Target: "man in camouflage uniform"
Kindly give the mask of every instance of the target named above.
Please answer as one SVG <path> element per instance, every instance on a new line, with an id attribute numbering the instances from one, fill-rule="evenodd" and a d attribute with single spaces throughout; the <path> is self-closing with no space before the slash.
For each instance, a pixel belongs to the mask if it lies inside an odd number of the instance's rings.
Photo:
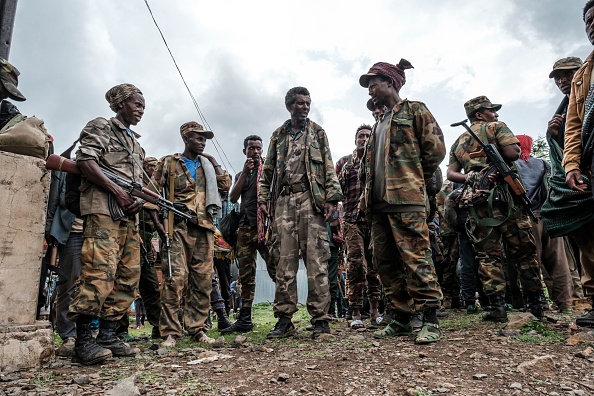
<path id="1" fill-rule="evenodd" d="M 343 157 L 336 163 L 336 172 L 345 198 L 343 202 L 344 216 L 344 235 L 347 247 L 347 282 L 349 286 L 348 294 L 349 306 L 352 310 L 353 321 L 350 326 L 354 329 L 364 327 L 361 315 L 361 310 L 363 306 L 363 291 L 367 282 L 367 295 L 370 305 L 370 320 L 372 325 L 379 315 L 378 310 L 379 301 L 381 296 L 381 285 L 379 276 L 373 267 L 371 247 L 371 231 L 363 215 L 359 209 L 359 202 L 364 186 L 359 177 L 359 171 L 367 142 L 371 133 L 372 127 L 364 124 L 357 128 L 355 141 L 357 149 L 351 154 Z"/>
<path id="2" fill-rule="evenodd" d="M 226 329 L 221 333 L 244 332 L 250 331 L 253 327 L 252 323 L 251 310 L 255 292 L 256 272 L 256 259 L 258 251 L 267 264 L 268 273 L 274 282 L 275 278 L 275 268 L 269 265 L 269 252 L 262 235 L 264 227 L 262 212 L 258 210 L 257 201 L 257 191 L 258 177 L 261 173 L 262 167 L 262 139 L 254 134 L 244 138 L 244 147 L 243 152 L 247 157 L 242 171 L 236 175 L 234 185 L 230 193 L 230 201 L 236 203 L 241 197 L 241 217 L 237 234 L 237 257 L 241 290 L 242 306 L 239 313 L 239 319 L 231 326 Z"/>
<path id="3" fill-rule="evenodd" d="M 295 87 L 288 91 L 285 98 L 285 104 L 292 117 L 273 132 L 259 183 L 258 203 L 262 212 L 267 215 L 272 212 L 280 257 L 276 269 L 276 287 L 274 313 L 278 320 L 273 330 L 268 334 L 268 338 L 280 338 L 292 335 L 296 331 L 291 319 L 297 308 L 297 291 L 296 278 L 300 254 L 306 265 L 308 280 L 307 308 L 314 326 L 313 337 L 330 332 L 328 321 L 329 298 L 328 261 L 330 257 L 329 238 L 325 222 L 331 219 L 337 204 L 343 198 L 333 165 L 327 136 L 322 127 L 307 118 L 309 113 L 311 100 L 309 91 L 303 87 Z M 268 208 L 267 201 L 269 194 L 273 194 L 274 202 L 273 208 Z M 275 189 L 271 192 L 271 183 L 275 176 Z"/>
<path id="4" fill-rule="evenodd" d="M 510 265 L 517 267 L 525 299 L 531 313 L 540 318 L 544 316 L 544 298 L 539 265 L 537 261 L 535 240 L 531 230 L 531 221 L 519 198 L 512 193 L 508 194 L 505 182 L 499 183 L 493 188 L 494 175 L 487 180 L 486 172 L 489 167 L 486 156 L 471 158 L 470 154 L 480 150 L 480 145 L 468 132 L 464 132 L 452 145 L 447 174 L 448 179 L 454 182 L 463 183 L 472 191 L 472 214 L 469 218 L 471 229 L 470 235 L 473 240 L 479 265 L 479 276 L 483 284 L 483 290 L 488 297 L 490 305 L 483 313 L 483 319 L 501 322 L 508 321 L 505 306 L 505 293 L 506 281 L 503 268 L 503 248 Z M 510 163 L 518 159 L 520 155 L 519 141 L 505 123 L 499 121 L 497 112 L 502 106 L 498 104 L 492 104 L 486 96 L 479 96 L 468 101 L 463 105 L 471 123 L 470 127 L 485 144 L 495 144 L 504 159 Z M 493 204 L 491 208 L 487 201 L 488 193 L 480 192 L 489 190 L 507 198 L 507 203 Z M 489 213 L 492 209 L 493 217 L 499 225 L 491 226 L 478 224 L 481 220 L 491 218 Z"/>
<path id="5" fill-rule="evenodd" d="M 76 162 L 82 173 L 82 185 L 90 185 L 80 194 L 80 210 L 84 219 L 83 244 L 81 254 L 81 275 L 77 283 L 69 309 L 68 318 L 76 323 L 77 338 L 75 344 L 75 356 L 84 364 L 96 364 L 112 356 L 132 356 L 140 351 L 136 348 L 131 348 L 116 337 L 117 321 L 126 313 L 134 298 L 140 275 L 140 250 L 137 213 L 142 207 L 143 201 L 132 196 L 104 175 L 99 165 L 125 179 L 142 184 L 142 164 L 145 154 L 137 139 L 139 135 L 129 129 L 138 123 L 144 114 L 145 102 L 140 90 L 131 84 L 121 84 L 110 89 L 105 96 L 116 116 L 110 119 L 96 118 L 86 125 L 79 138 L 80 146 L 76 154 Z M 99 316 L 99 333 L 96 339 L 92 335 L 91 321 Z M 116 204 L 125 213 L 122 219 L 109 209 Z"/>
<path id="6" fill-rule="evenodd" d="M 229 191 L 231 179 L 212 156 L 204 153 L 207 139 L 212 139 L 214 135 L 212 131 L 207 131 L 198 123 L 191 121 L 180 126 L 180 133 L 185 145 L 184 152 L 165 156 L 158 163 L 148 188 L 159 193 L 163 190 L 165 198 L 173 202 L 176 207 L 192 216 L 192 220 L 185 221 L 170 214 L 168 218 L 169 222 L 167 231 L 158 218 L 158 208 L 150 203 L 145 204 L 145 208 L 149 209 L 157 230 L 163 241 L 168 233 L 172 241 L 171 256 L 172 280 L 167 279 L 169 270 L 167 260 L 162 259 L 162 273 L 166 275 L 163 279 L 161 293 L 161 313 L 159 324 L 161 337 L 166 338 L 161 346 L 170 347 L 176 346 L 176 340 L 182 336 L 182 327 L 178 317 L 180 302 L 183 296 L 185 303 L 183 312 L 185 328 L 193 340 L 212 344 L 215 340 L 205 335 L 205 323 L 208 317 L 212 286 L 214 243 L 214 218 L 220 216 L 221 204 L 221 196 Z"/>
<path id="7" fill-rule="evenodd" d="M 435 119 L 423 103 L 401 99 L 398 93 L 405 82 L 405 69 L 413 68 L 409 62 L 403 59 L 396 65 L 382 62 L 374 64 L 359 80 L 361 86 L 367 88 L 374 105 L 385 105 L 388 110 L 376 125 L 367 144 L 364 165 L 361 173 L 365 186 L 360 208 L 371 218 L 371 227 L 375 265 L 385 290 L 387 300 L 394 312 L 394 319 L 383 329 L 373 334 L 377 339 L 412 334 L 411 320 L 415 309 L 423 314 L 423 325 L 414 342 L 422 344 L 438 341 L 442 335 L 437 316 L 437 312 L 442 296 L 432 260 L 427 222 L 427 196 L 425 186 L 445 156 L 445 146 L 442 132 Z"/>

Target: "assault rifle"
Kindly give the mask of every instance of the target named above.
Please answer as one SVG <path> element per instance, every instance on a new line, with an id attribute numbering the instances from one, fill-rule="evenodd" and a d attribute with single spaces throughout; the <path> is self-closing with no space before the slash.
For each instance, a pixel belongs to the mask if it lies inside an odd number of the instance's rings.
<path id="1" fill-rule="evenodd" d="M 271 236 L 272 220 L 271 221 L 273 210 L 274 201 L 274 197 L 276 186 L 276 172 L 274 172 L 271 181 L 267 203 L 268 215 L 265 220 L 264 229 L 265 231 L 264 244 L 267 244 Z"/>
<path id="2" fill-rule="evenodd" d="M 162 209 L 161 215 L 162 217 L 162 223 L 164 230 L 164 236 L 163 245 L 167 253 L 168 275 L 168 282 L 170 285 L 173 283 L 173 279 L 171 261 L 171 252 L 172 246 L 169 228 L 170 228 L 170 217 L 168 209 Z"/>
<path id="3" fill-rule="evenodd" d="M 158 194 L 151 191 L 145 188 L 140 184 L 124 179 L 104 167 L 98 166 L 106 177 L 115 183 L 131 195 L 142 199 L 158 206 L 163 209 L 170 211 L 187 220 L 191 220 L 192 216 L 180 211 L 174 207 L 173 203 L 165 199 Z M 63 171 L 69 173 L 81 174 L 80 170 L 77 166 L 75 161 L 65 158 L 55 154 L 51 154 L 46 161 L 46 169 L 51 170 Z"/>
<path id="4" fill-rule="evenodd" d="M 470 154 L 471 159 L 480 156 L 486 156 L 488 160 L 497 170 L 503 180 L 511 189 L 514 195 L 518 196 L 521 200 L 522 204 L 532 220 L 537 224 L 538 220 L 531 209 L 531 203 L 526 194 L 526 190 L 518 176 L 507 164 L 496 147 L 492 144 L 484 144 L 481 140 L 472 130 L 467 123 L 467 119 L 463 120 L 463 121 L 451 124 L 452 127 L 463 126 L 480 145 L 482 149 L 480 151 Z"/>

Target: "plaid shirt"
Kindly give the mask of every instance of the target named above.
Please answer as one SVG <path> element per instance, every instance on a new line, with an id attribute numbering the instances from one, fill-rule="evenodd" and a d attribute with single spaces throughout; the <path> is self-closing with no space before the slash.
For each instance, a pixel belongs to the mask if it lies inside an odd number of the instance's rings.
<path id="1" fill-rule="evenodd" d="M 361 162 L 356 160 L 356 149 L 354 153 L 343 157 L 336 163 L 336 171 L 343 193 L 346 197 L 343 202 L 344 216 L 344 221 L 351 223 L 357 222 L 359 215 L 359 203 L 364 187 L 364 185 L 359 178 L 358 174 Z M 352 156 L 351 166 L 345 168 L 348 162 Z"/>

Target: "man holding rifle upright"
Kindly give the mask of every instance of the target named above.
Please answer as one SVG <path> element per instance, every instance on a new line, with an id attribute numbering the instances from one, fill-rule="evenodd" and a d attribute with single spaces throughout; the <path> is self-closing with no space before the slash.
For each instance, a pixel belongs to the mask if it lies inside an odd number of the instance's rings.
<path id="1" fill-rule="evenodd" d="M 166 253 L 162 252 L 162 271 L 164 275 L 161 292 L 161 315 L 159 321 L 160 334 L 165 340 L 161 346 L 173 347 L 182 335 L 182 327 L 178 318 L 181 298 L 185 298 L 184 315 L 184 323 L 189 336 L 195 341 L 213 344 L 215 340 L 207 336 L 205 324 L 208 316 L 212 283 L 215 227 L 213 221 L 215 217 L 220 217 L 221 205 L 221 195 L 226 195 L 231 185 L 231 178 L 211 155 L 204 153 L 207 139 L 214 138 L 213 132 L 204 130 L 203 126 L 192 121 L 181 125 L 180 131 L 185 147 L 183 152 L 165 156 L 159 161 L 153 175 L 149 188 L 156 192 L 164 192 L 164 198 L 174 203 L 175 208 L 192 216 L 189 221 L 169 212 L 166 223 L 167 230 L 158 218 L 158 207 L 149 203 L 145 204 L 145 208 L 149 209 L 157 230 L 163 241 L 171 240 L 171 249 L 168 253 L 170 262 L 166 258 Z"/>
<path id="2" fill-rule="evenodd" d="M 136 215 L 143 205 L 143 200 L 132 196 L 103 174 L 101 167 L 125 179 L 142 184 L 142 164 L 145 154 L 137 139 L 139 135 L 129 129 L 136 125 L 144 114 L 145 102 L 141 91 L 132 84 L 121 84 L 110 89 L 105 96 L 116 116 L 110 119 L 96 118 L 87 124 L 79 137 L 80 146 L 76 154 L 76 162 L 83 174 L 82 183 L 88 186 L 80 195 L 80 209 L 84 219 L 83 242 L 81 254 L 81 275 L 77 283 L 68 315 L 69 319 L 76 322 L 77 339 L 75 345 L 75 357 L 84 364 L 97 364 L 112 356 L 132 356 L 140 351 L 136 348 L 132 348 L 116 337 L 116 323 L 127 311 L 134 297 L 140 274 L 140 246 Z M 92 333 L 91 323 L 94 317 L 99 317 L 99 333 L 96 340 Z"/>
<path id="3" fill-rule="evenodd" d="M 498 322 L 508 321 L 505 305 L 505 292 L 506 282 L 503 269 L 503 248 L 509 263 L 517 268 L 524 295 L 529 311 L 538 318 L 542 318 L 545 301 L 539 267 L 536 257 L 535 239 L 531 231 L 531 221 L 521 197 L 512 191 L 517 185 L 511 186 L 502 180 L 497 170 L 481 150 L 483 146 L 468 132 L 464 132 L 452 145 L 447 173 L 448 180 L 466 184 L 460 205 L 470 211 L 466 229 L 473 240 L 479 265 L 479 275 L 490 304 L 483 313 L 483 319 Z M 519 141 L 508 127 L 503 122 L 499 122 L 497 112 L 502 106 L 498 104 L 492 104 L 486 96 L 480 96 L 467 101 L 464 105 L 467 116 L 471 123 L 470 128 L 484 145 L 494 145 L 508 166 L 520 157 Z M 517 171 L 513 167 L 512 170 L 517 178 Z"/>

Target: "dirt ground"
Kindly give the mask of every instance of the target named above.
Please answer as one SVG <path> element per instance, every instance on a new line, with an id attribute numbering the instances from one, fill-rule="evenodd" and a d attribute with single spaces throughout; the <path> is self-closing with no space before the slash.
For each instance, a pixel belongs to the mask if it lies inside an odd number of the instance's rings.
<path id="1" fill-rule="evenodd" d="M 29 370 L 7 369 L 0 373 L 0 395 L 285 395 L 551 395 L 594 395 L 594 357 L 591 346 L 594 342 L 594 333 L 589 329 L 577 328 L 573 322 L 578 314 L 563 316 L 552 312 L 544 322 L 532 322 L 518 329 L 483 322 L 479 315 L 467 315 L 465 311 L 451 311 L 440 323 L 446 334 L 440 343 L 422 346 L 414 345 L 414 336 L 384 340 L 374 340 L 373 329 L 351 330 L 345 320 L 332 323 L 332 334 L 320 340 L 312 341 L 304 306 L 294 319 L 299 329 L 295 336 L 287 339 L 270 341 L 264 338 L 274 323 L 270 305 L 262 304 L 255 311 L 256 329 L 242 336 L 225 336 L 216 347 L 199 344 L 182 339 L 174 349 L 161 349 L 149 339 L 150 328 L 131 332 L 139 338 L 135 343 L 143 352 L 135 358 L 112 359 L 99 366 L 82 366 L 66 358 L 58 358 L 46 367 Z M 522 317 L 522 313 L 511 312 L 512 321 Z M 218 337 L 216 330 L 210 330 L 209 335 Z"/>

